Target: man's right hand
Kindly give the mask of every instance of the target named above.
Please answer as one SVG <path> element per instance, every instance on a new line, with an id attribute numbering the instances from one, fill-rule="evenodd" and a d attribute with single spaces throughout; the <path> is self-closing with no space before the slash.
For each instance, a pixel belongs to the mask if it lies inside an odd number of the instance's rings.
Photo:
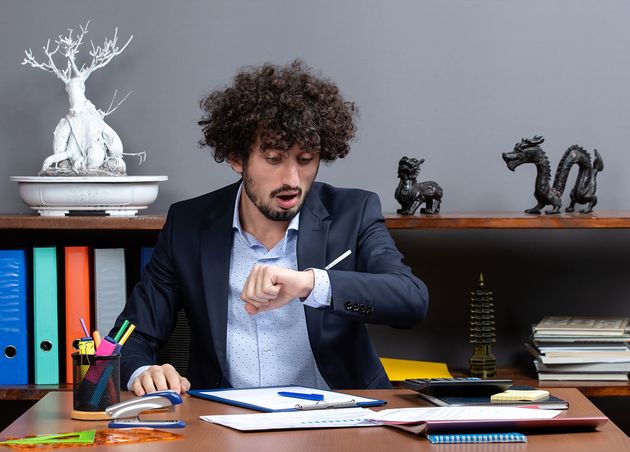
<path id="1" fill-rule="evenodd" d="M 191 388 L 190 382 L 186 378 L 181 376 L 173 366 L 168 363 L 163 365 L 153 365 L 136 377 L 131 386 L 132 391 L 138 396 L 157 391 L 170 389 L 182 394 Z"/>

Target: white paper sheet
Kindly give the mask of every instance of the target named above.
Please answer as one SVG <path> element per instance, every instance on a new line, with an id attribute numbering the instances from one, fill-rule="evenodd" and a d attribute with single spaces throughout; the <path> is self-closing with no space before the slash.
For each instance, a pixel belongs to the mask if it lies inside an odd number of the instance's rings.
<path id="1" fill-rule="evenodd" d="M 374 420 L 385 423 L 410 423 L 426 421 L 461 420 L 517 420 L 540 419 L 550 419 L 558 415 L 564 411 L 560 410 L 550 410 L 526 408 L 499 406 L 486 406 L 474 407 L 427 407 L 392 409 L 387 409 L 376 412 L 371 410 L 366 415 L 368 419 Z"/>
<path id="2" fill-rule="evenodd" d="M 233 415 L 220 415 L 200 416 L 201 419 L 207 422 L 214 423 L 242 431 L 253 431 L 283 429 L 299 429 L 345 427 L 369 427 L 382 425 L 378 422 L 367 420 L 366 417 L 371 411 L 365 408 L 347 408 L 338 409 L 303 411 Z"/>

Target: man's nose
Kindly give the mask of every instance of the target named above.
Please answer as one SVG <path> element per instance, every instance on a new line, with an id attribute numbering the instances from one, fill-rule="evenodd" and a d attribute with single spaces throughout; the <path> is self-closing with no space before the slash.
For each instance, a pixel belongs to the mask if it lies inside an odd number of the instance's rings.
<path id="1" fill-rule="evenodd" d="M 299 185 L 300 178 L 299 173 L 299 166 L 296 161 L 287 160 L 282 176 L 283 177 L 282 184 L 294 187 L 300 186 Z"/>

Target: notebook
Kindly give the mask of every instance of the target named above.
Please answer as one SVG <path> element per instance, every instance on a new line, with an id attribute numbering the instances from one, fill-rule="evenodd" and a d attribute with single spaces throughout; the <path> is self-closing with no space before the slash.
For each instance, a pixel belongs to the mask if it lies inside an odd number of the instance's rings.
<path id="1" fill-rule="evenodd" d="M 453 444 L 476 443 L 508 442 L 527 442 L 527 437 L 520 433 L 483 433 L 481 434 L 431 434 L 427 435 L 427 439 L 433 444 Z"/>

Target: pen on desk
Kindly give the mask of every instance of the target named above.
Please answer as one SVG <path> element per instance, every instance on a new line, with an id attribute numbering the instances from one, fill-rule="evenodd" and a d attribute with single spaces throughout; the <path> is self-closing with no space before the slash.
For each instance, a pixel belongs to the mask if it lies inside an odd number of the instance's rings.
<path id="1" fill-rule="evenodd" d="M 279 391 L 277 394 L 280 396 L 285 397 L 295 398 L 299 399 L 317 401 L 323 401 L 325 397 L 321 394 L 309 393 L 303 393 L 283 391 Z"/>
<path id="2" fill-rule="evenodd" d="M 348 250 L 331 262 L 323 269 L 328 270 L 329 270 L 342 261 L 351 254 L 351 250 Z"/>

